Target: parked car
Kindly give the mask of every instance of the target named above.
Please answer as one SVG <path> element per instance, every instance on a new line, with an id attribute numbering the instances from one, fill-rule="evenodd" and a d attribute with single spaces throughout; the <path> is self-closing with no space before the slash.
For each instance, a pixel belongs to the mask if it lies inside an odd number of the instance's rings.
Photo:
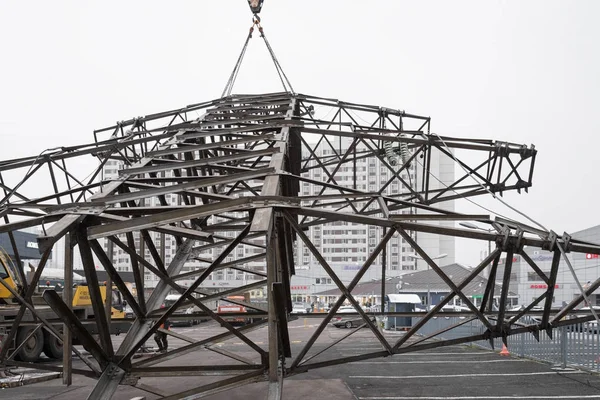
<path id="1" fill-rule="evenodd" d="M 364 324 L 365 320 L 360 316 L 351 316 L 353 317 L 349 317 L 341 318 L 331 324 L 337 328 L 345 327 L 346 328 L 351 328 L 360 326 Z M 370 315 L 369 319 L 373 322 L 375 322 L 375 317 Z"/>
<path id="2" fill-rule="evenodd" d="M 357 327 L 365 323 L 365 320 L 359 315 L 357 316 L 350 316 L 344 317 L 336 316 L 333 320 L 332 325 L 338 328 L 344 327 L 349 328 Z M 342 306 L 338 309 L 337 313 L 355 313 L 358 311 L 352 306 Z M 375 321 L 375 316 L 370 316 L 371 321 Z"/>
<path id="3" fill-rule="evenodd" d="M 590 333 L 597 333 L 599 332 L 598 328 L 598 324 L 596 320 L 590 320 L 592 321 L 572 325 L 567 327 L 569 331 L 576 332 L 582 332 L 586 331 Z M 594 306 L 593 308 L 596 314 L 600 314 L 600 307 Z M 591 307 L 582 307 L 579 311 L 589 311 Z M 577 317 L 582 317 L 587 316 L 592 314 L 584 314 L 580 315 L 575 316 Z"/>
<path id="4" fill-rule="evenodd" d="M 466 312 L 470 313 L 472 312 L 470 308 L 462 306 L 454 305 L 444 305 L 440 311 L 439 310 L 440 313 L 449 312 Z M 464 319 L 467 317 L 463 316 L 459 316 L 458 318 L 460 319 Z M 445 315 L 445 319 L 449 319 L 450 317 Z M 432 317 L 435 319 L 438 317 Z"/>
<path id="5" fill-rule="evenodd" d="M 134 318 L 135 316 L 134 312 L 130 305 L 125 302 L 124 306 L 125 318 Z"/>
<path id="6" fill-rule="evenodd" d="M 307 313 L 307 309 L 306 306 L 302 303 L 293 303 L 293 307 L 291 311 L 291 313 L 298 314 L 305 314 Z"/>
<path id="7" fill-rule="evenodd" d="M 199 322 L 192 319 L 177 319 L 178 316 L 188 315 L 193 314 L 194 310 L 194 306 L 190 306 L 186 308 L 179 308 L 172 314 L 172 318 L 170 320 L 172 326 L 186 326 L 190 327 Z M 171 307 L 177 300 L 182 296 L 178 294 L 170 294 L 172 295 L 167 295 L 164 302 L 164 306 L 167 308 Z"/>

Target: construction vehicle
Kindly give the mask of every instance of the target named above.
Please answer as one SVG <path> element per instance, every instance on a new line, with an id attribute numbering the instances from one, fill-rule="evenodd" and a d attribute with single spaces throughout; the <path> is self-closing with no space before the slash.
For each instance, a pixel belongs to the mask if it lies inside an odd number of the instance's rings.
<path id="1" fill-rule="evenodd" d="M 49 358 L 62 359 L 63 355 L 62 342 L 41 326 L 39 321 L 28 309 L 25 313 L 11 343 L 4 343 L 12 328 L 13 323 L 21 307 L 12 294 L 4 285 L 0 285 L 0 343 L 0 347 L 10 346 L 11 351 L 17 350 L 14 358 L 21 361 L 34 362 L 38 360 L 42 352 Z M 94 313 L 87 284 L 80 284 L 75 287 L 72 302 L 72 311 L 82 322 L 84 327 L 92 334 L 97 334 L 97 326 L 94 320 Z M 125 313 L 124 309 L 126 304 L 117 288 L 113 286 L 112 291 L 111 321 L 110 326 L 111 334 L 118 334 L 126 332 L 132 323 L 125 320 Z M 0 248 L 0 278 L 15 291 L 18 293 L 22 291 L 22 284 L 8 256 Z M 63 326 L 56 313 L 44 301 L 40 293 L 32 295 L 32 302 L 36 311 L 42 318 L 53 322 L 53 326 L 61 332 Z M 105 301 L 107 290 L 106 286 L 99 286 L 103 301 Z M 78 344 L 78 340 L 74 336 L 72 344 Z"/>
<path id="2" fill-rule="evenodd" d="M 235 295 L 231 295 L 221 299 L 217 308 L 218 313 L 222 315 L 223 319 L 233 325 L 246 325 L 262 319 L 264 317 L 256 317 L 254 314 L 267 312 L 268 306 L 266 299 L 252 299 L 249 292 L 244 292 L 246 293 Z M 227 313 L 236 314 L 231 316 L 227 316 Z"/>
<path id="3" fill-rule="evenodd" d="M 223 319 L 233 325 L 243 325 L 248 323 L 248 318 L 240 315 L 239 314 L 247 313 L 247 308 L 242 304 L 248 299 L 242 295 L 233 295 L 227 297 L 221 301 L 217 309 L 219 314 L 234 313 L 238 314 L 234 317 L 230 317 L 224 316 Z"/>

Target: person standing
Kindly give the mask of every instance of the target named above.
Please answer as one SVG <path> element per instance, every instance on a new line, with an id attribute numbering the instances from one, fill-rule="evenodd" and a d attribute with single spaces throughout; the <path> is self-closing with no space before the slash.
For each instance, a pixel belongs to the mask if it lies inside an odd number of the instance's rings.
<path id="1" fill-rule="evenodd" d="M 161 352 L 166 352 L 168 349 L 168 341 L 167 337 L 168 335 L 164 332 L 160 330 L 157 330 L 154 336 L 154 339 L 158 346 L 158 351 Z M 167 319 L 160 325 L 159 329 L 169 330 L 171 325 L 170 321 Z"/>

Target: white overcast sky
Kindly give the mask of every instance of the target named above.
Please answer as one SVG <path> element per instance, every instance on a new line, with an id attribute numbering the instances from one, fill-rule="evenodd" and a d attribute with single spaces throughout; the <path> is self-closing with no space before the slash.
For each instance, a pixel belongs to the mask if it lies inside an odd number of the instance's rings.
<path id="1" fill-rule="evenodd" d="M 600 57 L 598 42 L 600 38 L 600 2 L 590 1 L 350 1 L 266 0 L 261 15 L 265 32 L 297 92 L 395 108 L 433 117 L 432 129 L 439 134 L 471 138 L 488 138 L 535 145 L 539 153 L 530 194 L 507 193 L 504 199 L 551 230 L 572 232 L 600 224 L 598 162 L 600 146 Z M 252 18 L 245 0 L 195 1 L 4 1 L 0 2 L 0 32 L 2 55 L 0 66 L 0 159 L 36 154 L 47 148 L 93 141 L 92 130 L 121 120 L 219 97 L 240 50 Z M 252 41 L 234 92 L 257 93 L 281 90 L 264 45 L 256 37 Z M 492 200 L 476 197 L 476 201 L 503 212 L 504 208 Z M 475 263 L 479 256 L 463 256 L 458 251 L 457 262 Z M 483 212 L 468 205 L 457 205 L 458 211 Z"/>

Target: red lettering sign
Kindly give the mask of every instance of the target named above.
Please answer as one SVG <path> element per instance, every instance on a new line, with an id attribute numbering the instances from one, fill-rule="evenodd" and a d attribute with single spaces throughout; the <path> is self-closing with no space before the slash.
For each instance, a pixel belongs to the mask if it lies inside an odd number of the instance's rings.
<path id="1" fill-rule="evenodd" d="M 597 254 L 593 254 L 587 253 L 586 255 L 586 259 L 596 259 L 600 258 L 600 256 Z"/>
<path id="2" fill-rule="evenodd" d="M 530 287 L 532 289 L 546 289 L 549 287 L 545 284 L 531 284 Z M 557 289 L 559 288 L 559 284 L 556 284 L 555 287 L 555 289 Z"/>
<path id="3" fill-rule="evenodd" d="M 308 290 L 308 286 L 304 285 L 293 285 L 289 287 L 291 288 L 289 289 L 294 290 Z"/>

